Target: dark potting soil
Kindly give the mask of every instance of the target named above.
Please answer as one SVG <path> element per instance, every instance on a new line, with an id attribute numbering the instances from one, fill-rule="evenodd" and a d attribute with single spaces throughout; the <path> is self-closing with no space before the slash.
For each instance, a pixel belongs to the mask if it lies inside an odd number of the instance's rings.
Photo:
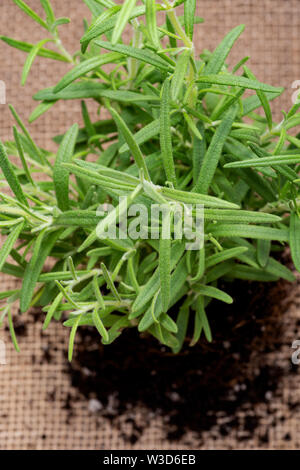
<path id="1" fill-rule="evenodd" d="M 285 308 L 281 304 L 288 287 L 287 283 L 269 284 L 243 282 L 223 285 L 224 289 L 236 299 L 233 305 L 226 305 L 217 301 L 212 302 L 207 311 L 213 335 L 213 341 L 210 345 L 204 338 L 194 347 L 185 346 L 181 354 L 173 355 L 156 341 L 147 335 L 141 338 L 135 329 L 126 330 L 112 345 L 103 347 L 100 343 L 97 330 L 89 328 L 78 329 L 79 340 L 77 344 L 73 361 L 69 366 L 72 384 L 89 402 L 91 411 L 98 413 L 116 423 L 124 416 L 125 428 L 132 431 L 124 432 L 124 437 L 134 443 L 148 426 L 150 417 L 157 415 L 162 416 L 167 439 L 175 440 L 184 436 L 187 431 L 194 431 L 200 438 L 204 431 L 210 431 L 213 437 L 226 436 L 238 430 L 240 440 L 251 438 L 255 429 L 260 425 L 261 415 L 255 411 L 256 405 L 261 403 L 266 409 L 265 413 L 273 414 L 271 402 L 284 374 L 294 373 L 290 368 L 283 368 L 268 359 L 271 353 L 282 348 L 282 321 Z M 141 420 L 136 420 L 134 410 L 137 405 L 150 413 Z M 268 442 L 268 428 L 259 434 L 261 446 Z M 274 415 L 273 427 L 278 421 Z"/>
<path id="2" fill-rule="evenodd" d="M 14 329 L 17 336 L 18 337 L 26 337 L 27 335 L 27 326 L 26 319 L 21 317 L 22 316 L 16 316 L 14 322 Z M 6 325 L 5 329 L 8 333 L 9 331 L 9 327 L 7 326 Z"/>

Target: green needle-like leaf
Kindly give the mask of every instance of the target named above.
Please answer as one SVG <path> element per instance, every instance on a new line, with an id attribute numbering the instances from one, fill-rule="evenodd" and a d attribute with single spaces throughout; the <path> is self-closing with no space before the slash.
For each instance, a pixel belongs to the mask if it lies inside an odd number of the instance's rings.
<path id="1" fill-rule="evenodd" d="M 29 308 L 36 284 L 43 267 L 46 259 L 50 254 L 55 243 L 61 234 L 61 230 L 57 232 L 53 232 L 46 237 L 44 231 L 39 234 L 34 245 L 33 253 L 30 261 L 27 265 L 25 271 L 22 286 L 20 300 L 20 308 L 22 313 L 26 312 Z"/>
<path id="2" fill-rule="evenodd" d="M 177 325 L 178 331 L 176 337 L 178 341 L 178 345 L 177 346 L 173 348 L 173 353 L 176 354 L 181 351 L 185 339 L 189 321 L 189 313 L 190 315 L 188 302 L 186 301 L 181 307 L 178 314 L 176 323 Z"/>
<path id="3" fill-rule="evenodd" d="M 0 166 L 5 177 L 11 189 L 15 195 L 18 200 L 24 205 L 28 207 L 28 203 L 26 198 L 24 194 L 18 179 L 15 173 L 12 165 L 9 160 L 4 146 L 0 140 Z"/>
<path id="4" fill-rule="evenodd" d="M 125 0 L 122 6 L 120 11 L 117 15 L 117 20 L 115 25 L 114 28 L 112 36 L 112 44 L 116 44 L 119 40 L 125 27 L 128 20 L 132 11 L 135 6 L 136 2 L 136 0 Z"/>
<path id="5" fill-rule="evenodd" d="M 53 10 L 53 9 L 49 0 L 40 0 L 41 2 L 41 4 L 44 9 L 47 16 L 47 21 L 49 24 L 53 24 L 55 21 L 55 16 Z"/>
<path id="6" fill-rule="evenodd" d="M 192 192 L 184 191 L 166 187 L 162 187 L 160 190 L 163 195 L 168 199 L 189 204 L 196 204 L 203 205 L 206 207 L 224 208 L 233 209 L 238 209 L 239 207 L 237 204 L 220 199 L 216 197 L 203 194 L 199 194 Z"/>
<path id="7" fill-rule="evenodd" d="M 277 155 L 273 156 L 258 158 L 254 158 L 249 160 L 245 160 L 237 162 L 233 162 L 225 164 L 224 167 L 229 168 L 236 168 L 259 167 L 266 167 L 278 165 L 287 165 L 300 163 L 300 155 Z"/>
<path id="8" fill-rule="evenodd" d="M 295 266 L 295 267 L 299 273 L 300 271 L 300 220 L 299 216 L 297 212 L 293 211 L 291 214 L 290 219 L 290 227 L 289 236 L 291 252 L 292 259 Z"/>
<path id="9" fill-rule="evenodd" d="M 145 160 L 142 154 L 140 149 L 125 122 L 113 108 L 109 108 L 110 111 L 117 125 L 122 133 L 133 156 L 138 166 L 144 173 L 145 179 L 150 180 L 149 172 L 148 171 Z"/>
<path id="10" fill-rule="evenodd" d="M 161 238 L 159 246 L 159 263 L 160 283 L 162 306 L 163 312 L 167 312 L 170 300 L 171 275 L 171 259 L 170 261 L 171 253 L 171 239 L 165 239 Z"/>
<path id="11" fill-rule="evenodd" d="M 24 226 L 24 222 L 21 222 L 14 227 L 2 245 L 0 251 L 0 271 L 1 271 L 5 262 L 11 251 L 21 232 Z"/>
<path id="12" fill-rule="evenodd" d="M 63 297 L 63 294 L 60 292 L 55 298 L 50 308 L 47 313 L 43 326 L 43 330 L 46 330 L 48 327 L 59 305 L 62 301 Z"/>
<path id="13" fill-rule="evenodd" d="M 22 0 L 13 0 L 16 5 L 25 13 L 44 28 L 47 30 L 49 29 L 47 23 L 33 10 Z"/>
<path id="14" fill-rule="evenodd" d="M 157 27 L 156 14 L 156 7 L 155 0 L 146 0 L 146 23 L 149 35 L 154 46 L 154 47 L 159 48 L 159 36 Z"/>
<path id="15" fill-rule="evenodd" d="M 257 90 L 257 95 L 260 101 L 265 112 L 266 117 L 268 124 L 269 129 L 271 130 L 272 128 L 273 123 L 272 118 L 272 114 L 269 102 L 264 92 L 259 90 Z M 256 80 L 256 76 L 252 73 L 248 67 L 244 66 L 244 70 L 246 74 L 247 77 L 252 80 Z"/>
<path id="16" fill-rule="evenodd" d="M 76 333 L 81 319 L 81 315 L 79 315 L 76 320 L 71 329 L 69 340 L 68 357 L 69 362 L 71 362 L 73 357 L 74 345 Z"/>
<path id="17" fill-rule="evenodd" d="M 182 92 L 184 80 L 186 76 L 189 62 L 191 54 L 191 50 L 185 50 L 180 56 L 177 63 L 175 68 L 174 75 L 171 82 L 171 97 L 173 101 L 176 101 L 180 93 L 181 92 Z"/>
<path id="18" fill-rule="evenodd" d="M 103 34 L 107 33 L 114 29 L 117 19 L 117 15 L 122 5 L 116 5 L 112 4 L 109 9 L 102 12 L 93 22 L 83 36 L 80 41 L 82 46 L 82 52 L 85 53 L 88 46 L 91 40 L 95 38 L 99 38 Z M 129 17 L 129 21 L 141 15 L 145 15 L 145 6 L 139 6 L 134 8 Z"/>
<path id="19" fill-rule="evenodd" d="M 106 98 L 112 100 L 131 103 L 136 102 L 152 102 L 159 101 L 158 96 L 150 95 L 123 90 L 110 90 L 105 88 L 102 83 L 77 82 L 70 84 L 70 85 L 59 92 L 55 93 L 53 88 L 49 88 L 41 91 L 34 95 L 34 100 L 55 101 L 59 99 L 65 100 L 80 99 L 95 98 L 93 99 Z"/>
<path id="20" fill-rule="evenodd" d="M 146 305 L 159 289 L 160 285 L 160 281 L 159 270 L 156 270 L 153 275 L 150 279 L 141 289 L 134 303 L 132 308 L 133 312 L 139 311 L 141 309 Z M 173 270 L 177 263 L 181 257 L 184 251 L 184 243 L 179 246 L 175 244 L 171 250 L 171 261 L 170 270 Z"/>
<path id="21" fill-rule="evenodd" d="M 100 335 L 103 339 L 104 341 L 108 342 L 109 340 L 109 336 L 107 331 L 105 327 L 104 326 L 99 314 L 99 309 L 97 308 L 96 307 L 93 311 L 92 316 L 95 326 L 97 329 Z"/>
<path id="22" fill-rule="evenodd" d="M 212 234 L 216 237 L 241 237 L 258 239 L 280 241 L 288 242 L 288 229 L 279 229 L 268 227 L 258 226 L 252 225 L 234 224 L 230 225 L 224 224 L 220 224 L 212 229 Z"/>
<path id="23" fill-rule="evenodd" d="M 30 53 L 31 51 L 35 46 L 35 45 L 21 41 L 16 40 L 2 35 L 0 39 L 10 46 L 25 52 Z M 42 47 L 38 51 L 37 55 L 46 58 L 54 60 L 56 60 L 64 62 L 69 62 L 68 58 L 67 58 L 63 55 L 51 50 L 52 49 L 47 49 Z"/>
<path id="24" fill-rule="evenodd" d="M 204 194 L 208 192 L 209 188 L 214 176 L 219 160 L 221 156 L 224 144 L 226 140 L 231 129 L 233 123 L 236 116 L 237 109 L 234 107 L 228 110 L 221 123 L 214 135 L 210 145 L 204 157 L 197 182 L 192 191 L 202 193 Z"/>
<path id="25" fill-rule="evenodd" d="M 72 159 L 75 144 L 78 133 L 78 125 L 74 124 L 65 135 L 63 140 L 59 148 L 53 170 L 53 177 L 54 183 L 58 206 L 63 212 L 69 210 L 69 173 L 67 169 L 62 166 L 62 163 L 69 163 Z"/>
<path id="26" fill-rule="evenodd" d="M 64 76 L 54 88 L 52 92 L 57 93 L 61 91 L 77 79 L 105 64 L 117 62 L 122 56 L 118 53 L 107 53 L 100 56 L 93 57 L 82 62 L 77 65 Z"/>
<path id="27" fill-rule="evenodd" d="M 31 50 L 28 55 L 25 63 L 23 69 L 21 84 L 23 86 L 25 85 L 27 78 L 35 58 L 38 55 L 39 51 L 44 45 L 45 44 L 50 41 L 54 41 L 51 39 L 44 39 L 37 43 Z"/>
<path id="28" fill-rule="evenodd" d="M 215 50 L 205 68 L 205 75 L 214 74 L 218 74 L 223 66 L 225 61 L 235 42 L 244 30 L 246 26 L 241 25 L 236 27 L 228 33 L 219 45 Z"/>
<path id="29" fill-rule="evenodd" d="M 121 300 L 120 296 L 115 286 L 112 278 L 104 263 L 101 263 L 101 267 L 103 275 L 104 278 L 107 284 L 107 286 L 111 291 L 114 296 L 115 296 L 116 300 L 120 302 Z"/>
<path id="30" fill-rule="evenodd" d="M 184 18 L 185 30 L 188 36 L 192 41 L 193 38 L 194 25 L 196 6 L 196 0 L 186 0 L 184 4 Z"/>
<path id="31" fill-rule="evenodd" d="M 281 88 L 275 87 L 253 80 L 243 77 L 231 75 L 227 73 L 222 74 L 214 75 L 204 75 L 198 78 L 197 81 L 199 83 L 203 83 L 223 85 L 240 87 L 245 89 L 260 90 L 266 92 L 280 93 L 284 90 Z"/>
<path id="32" fill-rule="evenodd" d="M 14 118 L 29 142 L 32 148 L 35 158 L 36 159 L 43 165 L 45 165 L 50 166 L 50 165 L 44 154 L 40 150 L 35 143 L 32 138 L 26 127 L 22 121 L 20 117 L 13 106 L 9 104 L 9 108 Z"/>
<path id="33" fill-rule="evenodd" d="M 143 50 L 135 48 L 130 46 L 118 44 L 115 45 L 108 42 L 97 40 L 95 44 L 105 49 L 117 52 L 128 57 L 132 57 L 143 62 L 154 66 L 161 70 L 166 72 L 168 71 L 172 71 L 172 67 L 165 61 L 161 59 L 159 55 L 147 50 Z"/>
<path id="34" fill-rule="evenodd" d="M 269 257 L 271 248 L 271 241 L 269 240 L 258 240 L 257 245 L 257 258 L 258 262 L 261 267 L 265 268 L 268 262 Z"/>
<path id="35" fill-rule="evenodd" d="M 230 304 L 234 301 L 233 300 L 229 295 L 219 289 L 216 288 L 211 286 L 203 285 L 198 285 L 196 289 L 198 293 L 202 295 L 214 298 L 222 301 L 226 303 Z"/>
<path id="36" fill-rule="evenodd" d="M 242 254 L 248 251 L 247 247 L 240 246 L 242 247 L 238 247 L 224 250 L 208 257 L 206 261 L 206 268 L 212 267 L 229 259 L 237 257 Z"/>
<path id="37" fill-rule="evenodd" d="M 29 124 L 33 122 L 49 110 L 56 102 L 56 100 L 54 101 L 45 101 L 39 104 L 34 110 L 31 114 L 28 120 Z"/>
<path id="38" fill-rule="evenodd" d="M 11 312 L 11 308 L 9 306 L 8 313 L 8 320 L 9 328 L 12 340 L 14 346 L 16 351 L 19 352 L 20 352 L 20 350 L 16 336 L 13 324 L 12 316 Z"/>
<path id="39" fill-rule="evenodd" d="M 161 128 L 160 133 L 160 139 L 162 154 L 162 158 L 166 176 L 167 180 L 171 182 L 176 186 L 176 178 L 174 162 L 173 158 L 172 141 L 171 129 L 170 112 L 170 84 L 169 80 L 166 80 L 163 85 L 162 92 L 162 97 L 160 113 L 160 124 Z"/>

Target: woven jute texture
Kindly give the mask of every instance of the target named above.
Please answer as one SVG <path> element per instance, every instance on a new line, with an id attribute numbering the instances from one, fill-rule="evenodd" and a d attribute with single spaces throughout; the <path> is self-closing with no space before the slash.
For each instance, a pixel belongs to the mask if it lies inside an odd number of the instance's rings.
<path id="1" fill-rule="evenodd" d="M 21 354 L 14 353 L 7 331 L 1 330 L 0 337 L 6 344 L 6 365 L 0 365 L 0 449 L 198 449 L 245 449 L 256 448 L 279 449 L 300 449 L 300 397 L 299 376 L 300 370 L 283 377 L 271 402 L 261 403 L 256 411 L 263 418 L 251 438 L 244 439 L 237 432 L 224 436 L 209 432 L 202 436 L 201 444 L 197 437 L 187 436 L 179 442 L 168 442 L 163 431 L 163 422 L 157 419 L 149 420 L 147 429 L 135 444 L 128 444 L 116 426 L 89 410 L 89 401 L 77 399 L 71 413 L 66 406 L 68 394 L 72 394 L 66 356 L 67 337 L 64 327 L 53 323 L 45 333 L 41 334 L 41 321 L 34 321 L 33 315 L 25 315 L 26 331 L 19 338 Z M 197 27 L 196 45 L 199 51 L 204 48 L 213 49 L 230 29 L 241 23 L 246 24 L 246 31 L 232 51 L 229 63 L 234 64 L 245 55 L 251 56 L 252 69 L 260 80 L 276 86 L 284 86 L 287 90 L 273 107 L 276 116 L 280 119 L 280 110 L 290 106 L 293 90 L 292 83 L 300 78 L 300 0 L 198 0 L 197 13 L 205 18 L 205 24 Z M 55 84 L 69 66 L 44 59 L 36 59 L 25 88 L 20 87 L 21 71 L 26 55 L 0 43 L 0 79 L 6 83 L 7 103 L 12 103 L 23 118 L 27 119 L 34 107 L 31 96 L 40 89 Z M 299 326 L 300 314 L 300 290 L 297 282 L 289 290 L 278 307 L 283 312 L 282 319 L 284 333 L 277 352 L 270 355 L 270 360 L 288 370 L 290 366 L 292 342 L 300 336 Z M 29 128 L 39 145 L 53 148 L 52 136 L 65 131 L 74 121 L 81 122 L 80 105 L 77 101 L 57 104 Z M 21 12 L 11 0 L 0 0 L 1 34 L 34 43 L 43 38 L 43 31 Z M 78 42 L 82 32 L 82 19 L 91 15 L 82 0 L 51 0 L 58 17 L 71 16 L 71 24 L 61 28 L 63 42 L 71 53 L 78 49 Z M 0 135 L 3 140 L 11 137 L 12 120 L 7 105 L 0 105 Z M 14 286 L 13 281 L 1 275 L 1 288 L 5 290 Z M 39 0 L 27 0 L 31 7 L 41 12 Z M 266 406 L 273 408 L 272 419 L 277 418 L 275 427 L 265 410 Z M 259 438 L 268 429 L 270 442 L 263 444 Z M 18 331 L 23 332 L 20 324 Z"/>

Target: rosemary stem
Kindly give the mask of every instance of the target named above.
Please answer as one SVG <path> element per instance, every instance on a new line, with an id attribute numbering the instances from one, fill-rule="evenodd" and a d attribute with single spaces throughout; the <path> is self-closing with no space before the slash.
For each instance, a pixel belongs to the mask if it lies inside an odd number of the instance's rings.
<path id="1" fill-rule="evenodd" d="M 62 43 L 62 42 L 58 36 L 57 34 L 55 35 L 54 36 L 54 40 L 57 47 L 64 56 L 68 61 L 69 62 L 74 64 L 75 63 L 73 58 L 65 48 Z"/>
<path id="2" fill-rule="evenodd" d="M 180 23 L 176 14 L 174 10 L 170 4 L 167 0 L 164 1 L 168 9 L 167 11 L 167 15 L 176 33 L 182 40 L 184 44 L 187 48 L 192 49 L 194 47 L 192 42 L 186 34 Z"/>

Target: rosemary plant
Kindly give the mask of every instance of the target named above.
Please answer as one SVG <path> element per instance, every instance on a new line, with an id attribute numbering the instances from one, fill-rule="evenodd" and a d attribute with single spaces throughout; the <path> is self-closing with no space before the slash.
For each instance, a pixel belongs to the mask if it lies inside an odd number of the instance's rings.
<path id="1" fill-rule="evenodd" d="M 258 281 L 294 280 L 294 274 L 271 255 L 290 245 L 295 267 L 300 271 L 300 251 L 299 186 L 300 140 L 293 131 L 300 122 L 299 104 L 294 105 L 278 124 L 273 121 L 270 104 L 284 90 L 260 83 L 246 64 L 248 57 L 243 58 L 232 70 L 225 63 L 232 47 L 244 29 L 243 24 L 231 30 L 213 52 L 205 50 L 200 55 L 193 41 L 194 26 L 203 21 L 196 14 L 196 0 L 177 1 L 127 0 L 118 4 L 111 0 L 83 0 L 92 12 L 91 24 L 85 20 L 80 52 L 71 56 L 62 45 L 58 31 L 68 18 L 56 18 L 49 0 L 40 0 L 46 16 L 44 20 L 22 0 L 14 0 L 15 4 L 47 31 L 47 38 L 35 45 L 1 36 L 6 43 L 28 53 L 21 79 L 24 85 L 36 56 L 63 61 L 71 65 L 64 76 L 51 88 L 39 91 L 33 98 L 40 102 L 28 121 L 33 122 L 60 100 L 82 100 L 83 129 L 75 123 L 65 134 L 53 138 L 59 146 L 56 155 L 38 147 L 15 109 L 10 107 L 16 122 L 13 141 L 0 145 L 1 186 L 10 190 L 1 192 L 0 223 L 5 239 L 0 251 L 0 271 L 22 280 L 22 288 L 0 294 L 7 302 L 1 311 L 1 323 L 7 317 L 16 349 L 17 341 L 13 330 L 12 303 L 19 303 L 21 314 L 33 306 L 41 306 L 45 313 L 44 330 L 54 317 L 70 329 L 69 359 L 71 359 L 77 327 L 88 325 L 96 328 L 104 345 L 113 342 L 125 328 L 136 328 L 153 336 L 177 353 L 187 339 L 190 345 L 196 344 L 203 333 L 209 342 L 213 338 L 205 308 L 214 299 L 231 304 L 232 298 L 218 287 L 219 281 L 240 279 Z M 121 230 L 121 218 L 132 203 L 142 203 L 149 209 L 155 204 L 164 204 L 170 209 L 171 237 L 162 236 L 163 220 L 158 221 L 157 237 L 131 237 Z M 204 243 L 196 250 L 186 250 L 186 238 L 175 238 L 174 206 L 200 205 L 204 207 Z M 94 100 L 110 117 L 93 123 L 88 110 L 88 100 Z M 116 222 L 119 237 L 102 236 Z M 109 214 L 99 214 L 98 205 L 112 204 Z M 125 26 L 130 28 L 132 39 L 125 41 Z M 129 216 L 129 223 L 138 224 L 137 214 Z M 176 14 L 179 5 L 185 10 L 183 16 Z M 246 90 L 253 90 L 251 95 L 244 96 Z M 45 47 L 50 40 L 54 48 Z"/>

